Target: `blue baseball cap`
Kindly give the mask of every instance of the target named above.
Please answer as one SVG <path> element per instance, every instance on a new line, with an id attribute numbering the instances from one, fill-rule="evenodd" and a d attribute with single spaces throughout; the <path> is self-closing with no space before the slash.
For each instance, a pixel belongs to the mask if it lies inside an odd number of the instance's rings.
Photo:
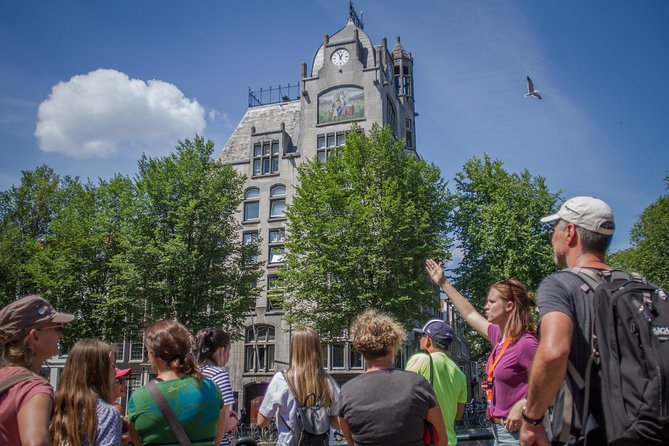
<path id="1" fill-rule="evenodd" d="M 413 331 L 429 337 L 438 343 L 444 345 L 448 345 L 453 338 L 453 332 L 451 326 L 444 321 L 439 319 L 431 319 L 426 323 L 422 329 L 418 328 L 413 329 Z"/>

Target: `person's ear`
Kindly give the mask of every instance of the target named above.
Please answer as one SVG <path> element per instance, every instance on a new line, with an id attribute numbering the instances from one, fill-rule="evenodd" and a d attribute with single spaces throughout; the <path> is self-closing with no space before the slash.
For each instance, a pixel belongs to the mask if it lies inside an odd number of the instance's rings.
<path id="1" fill-rule="evenodd" d="M 506 301 L 505 310 L 509 312 L 512 311 L 515 306 L 515 303 L 512 301 Z"/>
<path id="2" fill-rule="evenodd" d="M 29 332 L 28 337 L 29 341 L 33 341 L 33 342 L 38 340 L 38 336 L 39 330 L 37 329 L 31 329 Z"/>

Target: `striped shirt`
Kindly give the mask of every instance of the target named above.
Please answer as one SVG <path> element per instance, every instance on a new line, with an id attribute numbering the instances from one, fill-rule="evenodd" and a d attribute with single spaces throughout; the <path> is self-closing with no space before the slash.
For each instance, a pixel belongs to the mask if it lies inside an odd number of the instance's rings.
<path id="1" fill-rule="evenodd" d="M 214 382 L 222 395 L 224 406 L 232 406 L 235 402 L 233 393 L 228 373 L 223 368 L 213 365 L 207 364 L 201 366 L 200 371 L 204 377 Z M 221 441 L 220 446 L 230 446 L 231 442 L 229 437 L 226 432 Z"/>

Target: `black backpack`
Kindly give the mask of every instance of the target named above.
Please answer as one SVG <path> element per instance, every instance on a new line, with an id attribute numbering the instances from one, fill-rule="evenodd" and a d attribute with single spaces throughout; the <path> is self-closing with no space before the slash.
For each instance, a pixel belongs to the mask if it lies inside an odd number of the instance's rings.
<path id="1" fill-rule="evenodd" d="M 322 398 L 317 398 L 315 394 L 311 393 L 306 396 L 305 401 L 298 401 L 295 390 L 283 370 L 282 374 L 297 404 L 296 423 L 295 427 L 291 430 L 293 434 L 293 446 L 328 446 L 330 433 L 330 408 L 322 406 Z M 284 424 L 290 428 L 284 419 Z"/>
<path id="2" fill-rule="evenodd" d="M 638 445 L 669 444 L 669 304 L 667 293 L 638 274 L 603 271 L 572 267 L 569 271 L 577 275 L 584 283 L 581 290 L 591 294 L 593 320 L 591 339 L 592 351 L 587 365 L 585 377 L 581 377 L 573 364 L 569 364 L 568 373 L 585 393 L 584 418 L 588 418 L 590 398 L 600 398 L 602 414 L 597 421 L 609 445 L 633 446 Z M 599 395 L 590 395 L 592 376 L 601 381 Z M 581 435 L 585 434 L 585 421 Z"/>

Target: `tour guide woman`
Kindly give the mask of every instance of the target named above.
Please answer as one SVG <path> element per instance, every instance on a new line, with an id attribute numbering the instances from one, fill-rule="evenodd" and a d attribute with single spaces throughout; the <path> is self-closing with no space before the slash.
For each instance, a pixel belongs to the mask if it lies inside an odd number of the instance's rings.
<path id="1" fill-rule="evenodd" d="M 484 308 L 486 318 L 477 312 L 473 305 L 446 280 L 441 266 L 429 258 L 426 262 L 426 270 L 434 283 L 442 289 L 468 324 L 492 344 L 492 349 L 487 364 L 486 397 L 488 401 L 487 415 L 493 424 L 493 431 L 497 445 L 518 444 L 522 410 L 526 402 L 528 387 L 529 370 L 537 347 L 536 328 L 531 316 L 531 308 L 533 302 L 522 283 L 514 279 L 507 279 L 493 284 L 488 291 L 487 302 Z"/>

